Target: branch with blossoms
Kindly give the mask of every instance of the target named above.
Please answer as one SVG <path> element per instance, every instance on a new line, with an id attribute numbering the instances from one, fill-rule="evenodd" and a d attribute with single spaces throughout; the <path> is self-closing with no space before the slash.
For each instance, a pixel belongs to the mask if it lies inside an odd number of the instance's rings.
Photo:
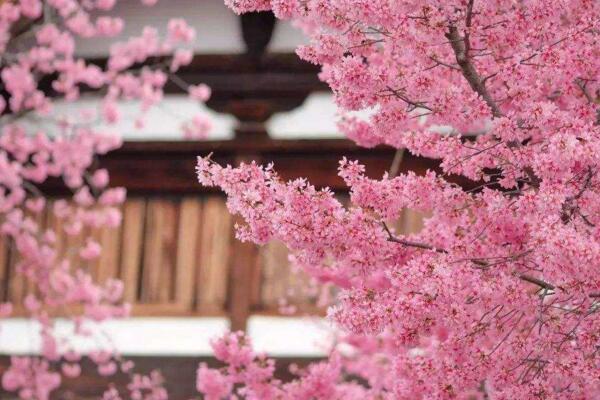
<path id="1" fill-rule="evenodd" d="M 0 74 L 2 93 L 0 99 L 0 231 L 10 241 L 18 256 L 16 272 L 24 277 L 33 289 L 26 297 L 22 305 L 6 303 L 0 307 L 2 317 L 11 316 L 13 305 L 23 309 L 40 325 L 41 347 L 39 356 L 11 357 L 11 365 L 2 377 L 2 387 L 26 399 L 46 400 L 60 385 L 62 377 L 75 378 L 81 375 L 80 361 L 82 357 L 72 340 L 74 336 L 97 344 L 100 349 L 87 355 L 96 364 L 99 375 L 110 376 L 120 372 L 129 375 L 131 381 L 126 397 L 157 400 L 167 398 L 158 373 L 147 376 L 135 374 L 132 363 L 119 355 L 99 327 L 99 323 L 110 319 L 127 317 L 130 307 L 122 302 L 123 285 L 119 280 L 94 281 L 89 269 L 98 259 L 102 250 L 93 233 L 99 230 L 116 228 L 121 222 L 121 208 L 126 196 L 124 188 L 110 188 L 108 171 L 98 168 L 97 157 L 120 146 L 122 139 L 112 131 L 120 118 L 119 101 L 136 99 L 140 104 L 140 115 L 135 124 L 141 128 L 146 113 L 163 99 L 163 85 L 183 66 L 191 62 L 194 53 L 187 47 L 195 39 L 195 31 L 182 19 L 173 19 L 168 23 L 166 36 L 162 38 L 155 27 L 145 27 L 139 36 L 112 44 L 106 65 L 96 65 L 77 56 L 77 41 L 108 40 L 120 36 L 124 27 L 123 19 L 108 14 L 115 6 L 116 0 L 77 1 L 73 0 L 15 0 L 0 2 Z M 60 178 L 72 193 L 72 198 L 57 200 L 51 204 L 38 186 L 50 178 Z M 57 110 L 58 101 L 73 106 L 81 97 L 83 92 L 96 94 L 99 107 L 66 114 Z M 184 135 L 189 138 L 204 138 L 210 128 L 205 116 L 198 115 L 183 124 Z M 192 101 L 205 102 L 211 94 L 206 85 L 184 86 Z M 72 324 L 74 334 L 64 337 L 55 330 L 56 316 L 66 317 Z M 58 238 L 64 235 L 81 237 L 82 245 L 63 252 Z M 65 232 L 59 232 L 41 222 L 46 211 Z M 123 396 L 111 388 L 103 398 L 115 400 Z M 157 0 L 142 0 L 143 5 L 153 5 Z"/>
<path id="2" fill-rule="evenodd" d="M 463 259 L 458 261 L 468 260 L 479 267 L 477 268 L 485 269 L 490 268 L 495 265 L 513 261 L 525 256 L 533 251 L 532 250 L 528 250 L 521 253 L 513 255 L 505 256 L 486 257 L 486 258 L 475 257 Z M 398 243 L 404 246 L 447 254 L 449 253 L 447 249 L 437 248 L 431 245 L 398 238 L 392 233 L 386 223 L 382 222 L 383 227 L 388 236 L 388 240 L 395 243 Z M 545 290 L 553 290 L 557 288 L 552 284 L 526 274 L 519 274 L 518 277 L 522 280 L 536 285 Z M 491 259 L 493 262 L 487 261 Z"/>
<path id="3" fill-rule="evenodd" d="M 196 387 L 206 400 L 218 400 L 238 396 L 248 399 L 269 399 L 292 398 L 305 399 L 316 398 L 344 399 L 387 398 L 390 394 L 389 389 L 393 382 L 381 380 L 378 375 L 386 366 L 388 362 L 382 350 L 388 345 L 385 337 L 380 338 L 379 342 L 365 338 L 356 338 L 345 343 L 353 349 L 349 354 L 344 355 L 336 351 L 332 353 L 330 362 L 312 364 L 305 370 L 291 369 L 300 377 L 297 381 L 285 383 L 274 377 L 275 366 L 274 361 L 261 354 L 255 352 L 248 337 L 241 332 L 235 332 L 213 341 L 212 346 L 216 359 L 225 365 L 220 369 L 209 369 L 206 364 L 200 364 L 197 373 Z M 379 361 L 374 363 L 363 355 L 369 351 L 378 355 Z M 358 384 L 359 379 L 368 382 L 368 387 Z M 352 377 L 350 382 L 347 377 Z"/>
<path id="4" fill-rule="evenodd" d="M 282 183 L 273 169 L 245 163 L 236 168 L 219 166 L 202 157 L 197 165 L 201 184 L 220 187 L 228 196 L 228 208 L 246 221 L 237 236 L 261 244 L 273 239 L 283 242 L 293 252 L 298 266 L 316 280 L 331 281 L 341 289 L 329 314 L 332 321 L 351 336 L 389 334 L 395 345 L 385 351 L 394 366 L 383 374 L 395 383 L 382 398 L 411 399 L 487 398 L 492 399 L 592 399 L 598 397 L 597 371 L 600 321 L 597 302 L 600 210 L 597 170 L 600 165 L 596 98 L 600 68 L 597 25 L 600 20 L 600 3 L 569 0 L 560 9 L 544 1 L 511 3 L 470 0 L 401 2 L 368 1 L 227 0 L 227 4 L 237 13 L 271 9 L 279 18 L 292 20 L 303 28 L 311 43 L 298 49 L 299 57 L 323 67 L 320 77 L 329 84 L 343 115 L 339 127 L 348 137 L 366 148 L 382 144 L 441 161 L 442 173 L 384 175 L 380 180 L 367 178 L 361 164 L 342 160 L 340 174 L 350 189 L 351 204 L 344 208 L 328 190 L 318 190 L 303 179 Z M 397 220 L 406 208 L 429 214 L 421 231 L 412 235 L 398 235 L 387 224 Z M 460 175 L 475 182 L 476 189 L 466 191 L 449 182 L 448 175 Z M 367 111 L 368 117 L 359 117 L 355 111 Z M 466 133 L 478 132 L 465 140 Z"/>

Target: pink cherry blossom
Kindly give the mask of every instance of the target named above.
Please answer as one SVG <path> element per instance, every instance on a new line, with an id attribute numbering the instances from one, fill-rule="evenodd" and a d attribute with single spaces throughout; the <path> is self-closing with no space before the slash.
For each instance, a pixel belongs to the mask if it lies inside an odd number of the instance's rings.
<path id="1" fill-rule="evenodd" d="M 205 139 L 212 128 L 212 124 L 210 120 L 205 114 L 200 114 L 195 116 L 189 121 L 183 124 L 182 129 L 185 138 L 198 140 L 199 139 Z"/>
<path id="2" fill-rule="evenodd" d="M 208 101 L 211 95 L 211 88 L 204 84 L 194 85 L 189 86 L 188 91 L 190 98 L 197 101 L 204 102 Z"/>
<path id="3" fill-rule="evenodd" d="M 123 20 L 119 18 L 113 18 L 104 16 L 97 19 L 95 24 L 98 35 L 110 37 L 119 35 L 122 31 L 124 26 Z"/>
<path id="4" fill-rule="evenodd" d="M 18 392 L 22 398 L 33 398 L 41 400 L 48 400 L 50 393 L 60 385 L 61 379 L 59 374 L 49 371 L 49 366 L 48 362 L 40 359 L 27 357 L 12 357 L 10 368 L 2 375 L 2 385 L 5 390 Z"/>
<path id="5" fill-rule="evenodd" d="M 169 40 L 173 43 L 180 43 L 178 42 L 188 43 L 194 40 L 195 36 L 195 30 L 187 24 L 185 20 L 180 18 L 174 18 L 169 21 L 168 26 Z"/>
<path id="6" fill-rule="evenodd" d="M 69 378 L 76 378 L 80 376 L 81 372 L 81 368 L 79 364 L 63 364 L 61 368 L 64 375 Z"/>
<path id="7" fill-rule="evenodd" d="M 106 187 L 108 185 L 109 181 L 109 175 L 107 170 L 105 169 L 97 169 L 93 174 L 90 179 L 90 182 L 94 187 L 98 189 L 102 189 Z"/>
<path id="8" fill-rule="evenodd" d="M 101 251 L 101 246 L 96 242 L 90 239 L 88 239 L 85 245 L 80 251 L 79 253 L 82 259 L 87 260 L 92 260 L 96 258 L 100 255 Z"/>
<path id="9" fill-rule="evenodd" d="M 181 66 L 185 66 L 190 64 L 193 58 L 193 53 L 191 50 L 179 49 L 174 53 L 173 59 L 170 66 L 170 72 L 176 72 Z"/>
<path id="10" fill-rule="evenodd" d="M 341 160 L 339 174 L 350 188 L 350 206 L 343 206 L 328 189 L 317 189 L 304 179 L 282 182 L 271 165 L 242 164 L 236 167 L 215 165 L 209 158 L 199 158 L 198 173 L 201 184 L 220 187 L 228 197 L 228 209 L 246 222 L 237 227 L 237 238 L 262 244 L 270 240 L 282 241 L 291 252 L 295 266 L 317 281 L 338 287 L 338 293 L 327 314 L 353 348 L 351 358 L 335 352 L 322 364 L 311 366 L 289 385 L 240 375 L 240 365 L 249 366 L 251 348 L 238 345 L 235 358 L 230 346 L 216 345 L 215 355 L 231 366 L 227 374 L 241 396 L 254 395 L 257 380 L 280 394 L 255 398 L 512 399 L 596 399 L 600 393 L 597 375 L 600 319 L 597 315 L 600 208 L 598 202 L 600 158 L 598 93 L 599 51 L 596 32 L 600 18 L 600 3 L 586 0 L 569 0 L 556 7 L 548 2 L 458 1 L 314 0 L 226 0 L 235 13 L 271 10 L 280 18 L 291 19 L 310 39 L 298 52 L 301 57 L 322 67 L 320 77 L 330 86 L 341 112 L 340 129 L 361 146 L 387 145 L 415 155 L 440 160 L 442 170 L 423 174 L 390 172 L 375 180 L 359 162 Z M 405 235 L 393 226 L 407 208 L 428 215 L 421 231 Z M 358 372 L 369 384 L 350 386 L 338 377 L 348 371 Z M 467 190 L 453 183 L 456 176 L 470 183 Z"/>
<path id="11" fill-rule="evenodd" d="M 206 364 L 201 364 L 198 369 L 197 374 L 197 381 L 196 386 L 197 390 L 205 395 L 207 400 L 219 400 L 231 394 L 233 384 L 220 371 L 207 368 Z"/>

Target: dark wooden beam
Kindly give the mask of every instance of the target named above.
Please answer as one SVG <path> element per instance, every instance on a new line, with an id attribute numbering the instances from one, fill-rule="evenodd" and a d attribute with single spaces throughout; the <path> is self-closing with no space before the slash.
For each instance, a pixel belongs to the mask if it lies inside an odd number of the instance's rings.
<path id="1" fill-rule="evenodd" d="M 390 168 L 395 152 L 393 148 L 382 146 L 371 149 L 360 148 L 348 140 L 338 139 L 310 140 L 236 140 L 193 142 L 164 142 L 160 141 L 142 142 L 127 142 L 119 149 L 101 157 L 97 164 L 108 169 L 111 176 L 111 185 L 126 187 L 130 195 L 176 195 L 212 192 L 216 190 L 201 186 L 197 181 L 195 171 L 197 156 L 205 156 L 212 153 L 212 159 L 221 164 L 235 164 L 241 159 L 248 160 L 250 156 L 260 159 L 263 163 L 274 162 L 276 170 L 284 180 L 304 177 L 317 187 L 328 187 L 336 191 L 344 192 L 348 189 L 337 173 L 340 159 L 345 156 L 352 160 L 358 160 L 366 165 L 368 177 L 378 178 Z M 400 171 L 414 171 L 418 174 L 423 174 L 428 169 L 439 170 L 439 161 L 414 156 L 408 153 L 404 156 Z M 59 195 L 67 193 L 62 183 L 55 179 L 49 181 L 40 188 L 49 195 Z M 473 182 L 457 179 L 456 182 L 467 188 L 475 186 Z"/>
<path id="2" fill-rule="evenodd" d="M 255 59 L 244 54 L 236 55 L 196 55 L 191 64 L 181 68 L 176 74 L 190 84 L 205 83 L 213 88 L 216 96 L 240 98 L 250 93 L 272 97 L 308 92 L 329 90 L 326 84 L 318 80 L 319 67 L 300 60 L 296 54 L 280 53 L 263 55 L 260 59 Z M 173 84 L 167 84 L 164 90 L 168 93 L 181 93 L 182 89 Z M 94 62 L 101 63 L 105 60 L 94 60 Z"/>

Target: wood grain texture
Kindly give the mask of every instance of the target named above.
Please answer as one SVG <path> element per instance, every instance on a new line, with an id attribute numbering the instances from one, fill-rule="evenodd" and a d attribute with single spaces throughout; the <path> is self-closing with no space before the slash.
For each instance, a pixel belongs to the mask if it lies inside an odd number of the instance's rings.
<path id="1" fill-rule="evenodd" d="M 9 277 L 8 286 L 9 300 L 14 303 L 21 303 L 24 299 L 26 295 L 27 285 L 24 275 L 20 272 L 18 266 L 20 259 L 14 246 L 9 250 L 8 258 L 9 256 Z"/>
<path id="2" fill-rule="evenodd" d="M 0 235 L 0 301 L 4 302 L 9 299 L 8 292 L 9 262 L 9 255 L 8 253 L 10 244 L 9 242 L 9 238 L 4 235 Z"/>
<path id="3" fill-rule="evenodd" d="M 113 228 L 105 227 L 97 231 L 97 238 L 102 250 L 100 256 L 96 262 L 97 282 L 102 284 L 107 280 L 117 278 L 119 275 L 119 256 L 121 251 L 122 239 L 122 226 Z"/>
<path id="4" fill-rule="evenodd" d="M 175 291 L 174 295 L 176 303 L 184 306 L 190 311 L 192 311 L 194 300 L 194 293 L 196 274 L 197 255 L 196 246 L 198 242 L 199 230 L 201 223 L 202 209 L 201 198 L 191 196 L 182 198 L 179 213 L 179 222 L 177 238 L 176 270 L 175 277 Z"/>
<path id="5" fill-rule="evenodd" d="M 198 257 L 196 286 L 196 308 L 202 312 L 215 312 L 224 311 L 228 295 L 228 287 L 230 248 L 233 241 L 232 234 L 232 219 L 225 205 L 224 197 L 212 195 L 206 198 L 203 204 L 202 213 L 202 224 L 200 230 L 198 248 Z"/>
<path id="6" fill-rule="evenodd" d="M 144 255 L 142 269 L 142 285 L 141 298 L 142 302 L 167 302 L 170 298 L 173 271 L 174 267 L 174 249 L 176 226 L 176 213 L 175 206 L 171 201 L 161 198 L 150 198 L 147 205 L 144 240 Z"/>
<path id="7" fill-rule="evenodd" d="M 120 258 L 120 277 L 123 281 L 124 285 L 124 300 L 128 302 L 133 303 L 138 300 L 139 283 L 139 279 L 141 275 L 141 264 L 143 248 L 144 244 L 143 239 L 145 220 L 146 200 L 142 198 L 131 198 L 125 202 L 123 211 L 122 240 Z"/>
<path id="8" fill-rule="evenodd" d="M 228 310 L 230 314 L 231 331 L 246 330 L 247 322 L 250 315 L 252 303 L 253 289 L 252 281 L 254 276 L 253 271 L 258 255 L 258 249 L 256 245 L 252 243 L 235 240 L 232 245 L 232 251 L 230 261 L 229 299 Z M 234 225 L 243 223 L 242 217 L 234 216 Z"/>
<path id="9" fill-rule="evenodd" d="M 176 272 L 177 238 L 179 219 L 179 200 L 169 199 L 162 204 L 163 219 L 164 217 L 161 241 L 162 249 L 162 256 L 160 268 L 160 280 L 158 294 L 158 300 L 163 303 L 168 302 L 173 302 L 175 297 L 174 295 Z"/>
<path id="10" fill-rule="evenodd" d="M 289 276 L 288 253 L 287 249 L 283 243 L 275 241 L 261 247 L 259 257 L 263 267 L 262 273 L 261 300 L 262 306 L 267 309 L 277 309 L 279 300 L 286 296 L 286 292 Z"/>

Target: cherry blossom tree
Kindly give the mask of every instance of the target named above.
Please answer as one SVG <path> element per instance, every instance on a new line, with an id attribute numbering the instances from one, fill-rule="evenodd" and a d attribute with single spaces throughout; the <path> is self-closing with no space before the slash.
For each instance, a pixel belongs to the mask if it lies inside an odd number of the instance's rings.
<path id="1" fill-rule="evenodd" d="M 142 125 L 144 114 L 163 99 L 162 89 L 170 75 L 192 60 L 193 51 L 186 47 L 194 38 L 195 32 L 182 18 L 169 21 L 164 38 L 155 27 L 145 27 L 139 36 L 113 43 L 106 66 L 93 65 L 78 56 L 77 46 L 93 40 L 106 40 L 119 37 L 125 21 L 111 13 L 117 0 L 0 0 L 0 55 L 1 71 L 0 122 L 0 231 L 13 242 L 18 255 L 17 273 L 24 275 L 33 289 L 22 305 L 31 318 L 40 324 L 41 355 L 11 358 L 11 367 L 1 376 L 4 390 L 15 392 L 23 399 L 45 400 L 60 385 L 62 376 L 73 378 L 81 375 L 80 356 L 74 344 L 73 338 L 95 339 L 94 324 L 113 318 L 120 318 L 128 315 L 128 306 L 120 302 L 123 286 L 119 280 L 96 283 L 86 267 L 100 255 L 101 247 L 90 233 L 94 229 L 119 226 L 121 220 L 120 207 L 126 197 L 124 188 L 108 188 L 109 180 L 108 172 L 97 167 L 96 157 L 118 147 L 122 141 L 113 128 L 120 118 L 119 100 L 137 100 L 140 104 L 140 116 L 135 125 Z M 105 399 L 165 399 L 166 393 L 157 372 L 145 377 L 133 373 L 133 363 L 124 359 L 111 348 L 106 346 L 90 353 L 89 358 L 97 364 L 99 374 L 109 376 L 120 370 L 130 375 L 129 393 L 118 393 L 113 387 L 106 392 Z M 49 178 L 61 178 L 73 194 L 71 201 L 56 200 L 49 211 L 65 227 L 66 235 L 85 235 L 83 247 L 68 249 L 79 255 L 75 259 L 57 250 L 57 232 L 40 224 L 42 213 L 47 206 L 47 199 L 38 186 Z M 82 88 L 101 99 L 97 108 L 64 114 L 55 107 L 58 101 L 72 105 L 82 97 Z M 197 138 L 206 134 L 207 124 L 200 116 L 184 124 L 185 136 Z M 56 330 L 54 315 L 62 315 L 72 320 L 73 333 L 65 337 Z M 185 87 L 194 101 L 206 101 L 211 92 L 205 85 Z M 4 318 L 12 313 L 13 304 L 0 304 L 0 314 Z M 140 7 L 153 5 L 157 0 L 142 0 Z"/>
<path id="2" fill-rule="evenodd" d="M 310 37 L 310 44 L 298 48 L 299 57 L 322 66 L 321 78 L 328 83 L 343 114 L 339 129 L 361 146 L 387 145 L 441 161 L 441 171 L 423 174 L 389 172 L 379 179 L 367 178 L 364 167 L 353 160 L 340 160 L 339 174 L 350 188 L 351 205 L 345 208 L 328 189 L 318 190 L 304 179 L 282 182 L 271 165 L 218 166 L 207 157 L 198 159 L 198 174 L 201 184 L 220 187 L 228 196 L 228 208 L 247 222 L 237 228 L 237 238 L 261 244 L 276 238 L 288 245 L 296 265 L 317 281 L 332 283 L 341 290 L 328 315 L 344 333 L 350 351 L 335 348 L 327 361 L 311 366 L 292 383 L 284 384 L 273 378 L 273 362 L 253 352 L 245 336 L 233 334 L 214 342 L 215 356 L 227 365 L 221 369 L 199 368 L 197 389 L 209 399 L 225 399 L 233 393 L 248 399 L 594 399 L 600 396 L 599 354 L 600 344 L 600 175 L 600 2 L 593 0 L 431 0 L 409 1 L 371 0 L 225 0 L 237 12 L 272 10 L 279 18 L 292 20 Z M 405 207 L 430 214 L 419 234 L 403 235 L 392 228 Z M 471 190 L 452 183 L 452 175 L 473 181 Z M 366 119 L 356 115 L 361 109 L 370 112 Z"/>

